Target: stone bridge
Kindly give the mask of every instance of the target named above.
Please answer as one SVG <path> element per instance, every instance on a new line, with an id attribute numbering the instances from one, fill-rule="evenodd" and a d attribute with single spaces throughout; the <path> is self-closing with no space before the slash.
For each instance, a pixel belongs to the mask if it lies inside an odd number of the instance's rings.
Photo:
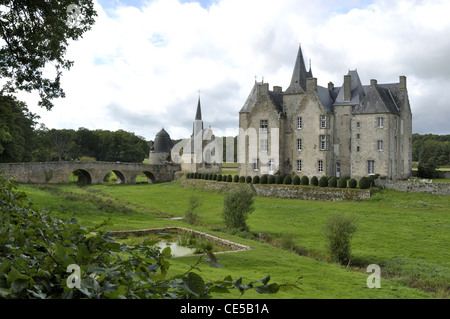
<path id="1" fill-rule="evenodd" d="M 68 183 L 72 173 L 81 178 L 88 184 L 96 184 L 103 183 L 104 179 L 110 171 L 115 173 L 120 183 L 125 184 L 135 184 L 137 175 L 143 174 L 146 176 L 149 183 L 160 182 L 164 182 L 173 180 L 175 171 L 181 170 L 180 165 L 159 165 L 136 163 L 104 162 L 69 162 L 41 162 L 19 163 L 12 163 L 0 164 L 0 172 L 9 177 L 14 178 L 21 183 L 51 183 L 55 184 L 62 183 Z"/>

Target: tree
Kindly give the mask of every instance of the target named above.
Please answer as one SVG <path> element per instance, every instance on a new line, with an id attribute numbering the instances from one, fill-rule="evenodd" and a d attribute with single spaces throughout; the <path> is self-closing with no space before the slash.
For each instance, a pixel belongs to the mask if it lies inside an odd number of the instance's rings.
<path id="1" fill-rule="evenodd" d="M 60 82 L 63 70 L 69 70 L 74 63 L 64 58 L 70 41 L 76 41 L 87 31 L 91 29 L 96 14 L 92 0 L 79 0 L 75 6 L 73 0 L 49 0 L 45 1 L 25 0 L 18 1 L 12 0 L 2 0 L 0 14 L 0 36 L 4 42 L 0 50 L 0 77 L 7 80 L 3 87 L 3 91 L 11 93 L 23 90 L 27 92 L 37 90 L 40 97 L 39 105 L 49 110 L 54 106 L 50 100 L 61 97 L 65 97 L 65 93 L 61 87 Z M 48 65 L 54 67 L 54 80 L 44 77 L 44 69 L 48 69 Z"/>
<path id="2" fill-rule="evenodd" d="M 192 195 L 190 198 L 187 210 L 185 212 L 185 216 L 184 220 L 188 223 L 194 225 L 198 222 L 198 215 L 196 211 L 202 204 L 197 196 Z"/>
<path id="3" fill-rule="evenodd" d="M 327 240 L 327 248 L 330 255 L 333 260 L 342 264 L 349 262 L 351 255 L 351 239 L 357 228 L 353 217 L 349 217 L 339 214 L 332 215 L 326 220 L 324 228 L 324 234 Z"/>
<path id="4" fill-rule="evenodd" d="M 224 206 L 222 214 L 225 224 L 228 229 L 238 229 L 244 231 L 248 231 L 248 227 L 246 223 L 249 214 L 251 214 L 254 210 L 254 198 L 253 200 L 254 193 L 250 188 L 245 186 L 241 186 L 233 189 L 227 193 L 224 199 Z"/>
<path id="5" fill-rule="evenodd" d="M 36 122 L 37 116 L 29 111 L 25 103 L 18 101 L 14 96 L 5 96 L 0 94 L 0 162 L 16 162 L 31 161 L 32 157 L 32 150 L 34 134 L 34 129 Z"/>

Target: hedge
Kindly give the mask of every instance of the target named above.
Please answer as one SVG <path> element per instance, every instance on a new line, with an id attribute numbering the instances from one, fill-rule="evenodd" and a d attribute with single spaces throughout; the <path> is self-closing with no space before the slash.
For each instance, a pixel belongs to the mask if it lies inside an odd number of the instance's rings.
<path id="1" fill-rule="evenodd" d="M 300 185 L 300 181 L 301 181 L 300 177 L 297 175 L 295 175 L 292 180 L 292 184 L 295 185 Z"/>
<path id="2" fill-rule="evenodd" d="M 328 185 L 328 178 L 324 176 L 323 176 L 319 179 L 318 183 L 319 187 L 327 187 Z"/>
<path id="3" fill-rule="evenodd" d="M 311 179 L 311 185 L 314 186 L 318 186 L 318 178 L 315 176 L 314 175 Z"/>
<path id="4" fill-rule="evenodd" d="M 309 185 L 309 178 L 307 176 L 303 176 L 301 179 L 301 185 Z"/>

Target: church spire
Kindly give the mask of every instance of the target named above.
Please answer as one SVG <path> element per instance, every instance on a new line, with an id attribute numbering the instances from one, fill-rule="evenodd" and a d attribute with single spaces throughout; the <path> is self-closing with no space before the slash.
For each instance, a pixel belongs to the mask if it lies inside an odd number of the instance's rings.
<path id="1" fill-rule="evenodd" d="M 199 94 L 197 109 L 196 113 L 195 120 L 202 120 L 201 109 L 200 96 Z"/>
<path id="2" fill-rule="evenodd" d="M 295 64 L 291 81 L 290 85 L 285 93 L 304 93 L 306 90 L 306 81 L 307 77 L 312 76 L 311 69 L 309 73 L 306 70 L 305 64 L 301 48 L 300 44 Z"/>

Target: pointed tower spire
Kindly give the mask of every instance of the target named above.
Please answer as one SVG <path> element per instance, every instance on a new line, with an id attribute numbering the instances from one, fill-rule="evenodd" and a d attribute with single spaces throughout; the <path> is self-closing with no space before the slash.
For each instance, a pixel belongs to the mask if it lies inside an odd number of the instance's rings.
<path id="1" fill-rule="evenodd" d="M 308 72 L 306 70 L 305 64 L 301 48 L 301 46 L 299 43 L 299 48 L 295 64 L 291 81 L 290 85 L 286 91 L 284 92 L 289 94 L 289 93 L 293 94 L 298 93 L 304 93 L 306 90 L 306 80 L 308 76 Z"/>
<path id="2" fill-rule="evenodd" d="M 199 93 L 199 95 L 197 109 L 196 113 L 195 120 L 202 120 L 201 110 L 200 95 Z"/>

